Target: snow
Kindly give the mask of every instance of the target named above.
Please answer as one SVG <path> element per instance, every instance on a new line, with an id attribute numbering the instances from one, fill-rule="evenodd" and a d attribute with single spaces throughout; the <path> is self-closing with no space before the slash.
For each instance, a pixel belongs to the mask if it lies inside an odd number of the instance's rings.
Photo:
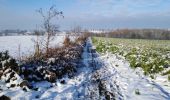
<path id="1" fill-rule="evenodd" d="M 107 64 L 108 68 L 108 70 L 114 70 L 117 72 L 113 77 L 117 84 L 121 87 L 122 95 L 124 95 L 124 99 L 127 100 L 169 100 L 170 98 L 170 91 L 167 91 L 169 90 L 163 88 L 161 84 L 164 83 L 161 79 L 159 84 L 153 81 L 146 76 L 142 75 L 144 74 L 140 72 L 143 70 L 137 69 L 131 69 L 128 62 L 126 62 L 124 58 L 119 59 L 119 57 L 118 55 L 110 54 L 108 55 L 103 56 L 103 61 Z M 139 89 L 140 95 L 138 95 L 134 92 Z M 117 68 L 116 66 L 117 64 Z"/>
<path id="2" fill-rule="evenodd" d="M 56 81 L 56 83 L 50 83 L 46 81 L 38 82 L 34 82 L 32 83 L 34 88 L 37 88 L 37 90 L 31 90 L 26 92 L 21 88 L 17 87 L 13 88 L 7 88 L 4 82 L 0 81 L 0 88 L 4 92 L 0 92 L 0 96 L 3 95 L 9 96 L 12 100 L 68 100 L 92 100 L 105 99 L 105 96 L 109 94 L 117 100 L 170 100 L 170 86 L 168 82 L 164 82 L 164 78 L 168 78 L 164 76 L 157 76 L 156 80 L 152 80 L 147 76 L 143 75 L 143 73 L 142 69 L 138 68 L 134 69 L 131 68 L 129 63 L 126 61 L 124 57 L 120 56 L 121 55 L 107 53 L 103 55 L 100 55 L 96 53 L 92 53 L 91 54 L 90 49 L 96 49 L 92 45 L 90 37 L 87 41 L 85 48 L 84 46 L 84 51 L 82 55 L 82 64 L 77 70 L 77 72 L 74 77 L 71 78 L 65 77 Z M 99 87 L 101 83 L 107 94 L 100 95 L 100 89 Z M 63 84 L 61 83 L 64 79 L 65 83 Z M 54 59 L 50 59 L 51 62 Z M 136 93 L 139 92 L 139 94 Z"/>
<path id="3" fill-rule="evenodd" d="M 33 40 L 34 40 L 38 37 L 34 36 L 0 36 L 0 51 L 3 51 L 8 50 L 10 55 L 17 58 L 18 57 L 20 56 L 18 55 L 22 56 L 26 56 L 33 53 L 34 51 L 34 44 Z M 53 41 L 51 42 L 51 46 L 58 47 L 58 46 L 62 46 L 63 44 L 64 39 L 65 37 L 65 33 L 64 35 L 60 35 L 55 37 Z M 72 36 L 71 38 L 72 42 L 74 39 Z M 41 36 L 40 38 L 42 38 Z M 20 51 L 19 49 L 20 47 Z"/>
<path id="4" fill-rule="evenodd" d="M 34 87 L 39 89 L 36 91 L 32 90 L 27 92 L 25 92 L 20 88 L 14 88 L 10 89 L 6 88 L 5 83 L 0 83 L 1 84 L 3 88 L 2 87 L 3 92 L 0 93 L 0 96 L 3 95 L 9 96 L 12 99 L 16 100 L 20 100 L 24 99 L 29 100 L 36 99 L 36 97 L 38 97 L 37 99 L 44 100 L 48 99 L 49 100 L 70 100 L 85 99 L 85 88 L 87 84 L 86 84 L 89 80 L 89 75 L 91 72 L 92 71 L 88 64 L 88 60 L 91 60 L 87 52 L 88 45 L 91 45 L 89 44 L 88 43 L 84 49 L 84 52 L 82 56 L 83 60 L 82 61 L 82 65 L 84 65 L 77 69 L 79 70 L 78 71 L 74 78 L 68 79 L 70 78 L 64 77 L 63 79 L 59 80 L 54 84 L 48 83 L 50 82 L 45 81 L 34 83 L 32 83 Z M 67 81 L 66 82 L 65 84 L 62 84 L 59 82 L 63 80 Z"/>
<path id="5" fill-rule="evenodd" d="M 40 97 L 40 99 L 47 99 L 64 100 L 72 100 L 85 99 L 85 89 L 87 85 L 87 83 L 89 80 L 89 76 L 92 70 L 89 66 L 88 61 L 91 60 L 91 56 L 90 58 L 87 52 L 87 48 L 90 44 L 87 43 L 86 47 L 84 48 L 84 52 L 82 56 L 83 58 L 83 65 L 85 66 L 80 66 L 82 67 L 78 68 L 78 71 L 75 77 L 74 77 L 70 79 L 66 77 L 64 79 L 66 82 L 66 84 L 62 84 L 58 81 L 56 82 L 56 86 L 52 88 L 47 89 Z"/>

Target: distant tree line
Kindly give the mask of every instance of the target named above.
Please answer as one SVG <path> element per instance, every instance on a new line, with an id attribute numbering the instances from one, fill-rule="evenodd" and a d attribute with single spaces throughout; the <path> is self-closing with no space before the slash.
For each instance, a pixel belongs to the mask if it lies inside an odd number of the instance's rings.
<path id="1" fill-rule="evenodd" d="M 9 30 L 4 30 L 0 31 L 0 36 L 11 36 L 24 35 L 38 35 L 36 34 L 40 35 L 44 35 L 45 33 L 45 31 L 41 30 L 36 30 L 29 32 L 31 31 L 26 30 L 22 30 L 16 29 L 18 30 L 13 30 L 7 29 Z"/>
<path id="2" fill-rule="evenodd" d="M 26 30 L 21 30 L 17 29 L 15 30 L 5 29 L 7 30 L 3 30 L 0 32 L 0 36 L 5 36 L 18 35 L 22 35 L 28 31 Z"/>
<path id="3" fill-rule="evenodd" d="M 153 39 L 166 40 L 170 40 L 170 32 L 169 30 L 161 29 L 119 29 L 105 33 L 99 33 L 97 34 L 91 33 L 91 35 L 101 37 L 105 37 L 120 38 L 124 38 L 139 39 Z"/>

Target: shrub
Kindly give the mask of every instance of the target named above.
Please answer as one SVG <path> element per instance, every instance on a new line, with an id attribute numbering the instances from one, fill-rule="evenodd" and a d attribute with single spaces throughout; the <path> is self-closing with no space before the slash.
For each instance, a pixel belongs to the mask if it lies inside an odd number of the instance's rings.
<path id="1" fill-rule="evenodd" d="M 79 37 L 75 40 L 75 43 L 80 44 L 82 44 L 87 38 L 88 37 L 81 36 Z"/>
<path id="2" fill-rule="evenodd" d="M 4 51 L 6 52 L 0 52 L 0 61 L 2 61 L 6 60 L 10 58 L 8 51 Z"/>
<path id="3" fill-rule="evenodd" d="M 19 73 L 19 68 L 18 64 L 17 64 L 15 59 L 11 58 L 8 53 L 8 51 L 4 51 L 6 52 L 0 52 L 0 69 L 5 70 L 9 68 L 10 68 L 16 72 Z"/>
<path id="4" fill-rule="evenodd" d="M 71 43 L 70 38 L 67 36 L 66 36 L 63 43 L 65 47 L 66 46 L 69 46 Z"/>
<path id="5" fill-rule="evenodd" d="M 81 41 L 81 44 L 79 44 L 71 42 L 69 37 L 67 36 L 64 41 L 64 46 L 63 46 L 59 48 L 49 48 L 49 51 L 48 56 L 47 58 L 45 53 L 42 53 L 41 59 L 36 59 L 32 58 L 28 60 L 24 61 L 21 67 L 21 74 L 19 75 L 23 76 L 24 79 L 30 81 L 41 81 L 46 80 L 50 82 L 55 82 L 57 78 L 58 79 L 63 77 L 61 76 L 67 75 L 70 77 L 72 77 L 76 71 L 77 67 L 81 62 L 80 63 L 82 53 L 83 51 L 83 44 L 85 43 L 85 39 L 78 41 Z"/>

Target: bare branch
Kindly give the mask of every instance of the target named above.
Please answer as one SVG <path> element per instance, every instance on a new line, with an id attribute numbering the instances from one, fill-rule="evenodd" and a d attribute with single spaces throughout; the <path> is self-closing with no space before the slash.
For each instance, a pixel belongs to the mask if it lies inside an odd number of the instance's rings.
<path id="1" fill-rule="evenodd" d="M 59 26 L 54 24 L 53 25 L 51 21 L 55 18 L 61 17 L 64 18 L 63 14 L 64 13 L 57 10 L 55 5 L 53 5 L 53 7 L 52 5 L 46 13 L 44 13 L 44 12 L 42 8 L 41 8 L 37 11 L 43 18 L 43 29 L 45 30 L 46 34 L 45 33 L 46 39 L 45 43 L 46 47 L 46 53 L 48 57 L 48 53 L 49 49 L 48 51 L 49 47 L 50 41 L 52 41 L 55 35 L 59 30 Z"/>

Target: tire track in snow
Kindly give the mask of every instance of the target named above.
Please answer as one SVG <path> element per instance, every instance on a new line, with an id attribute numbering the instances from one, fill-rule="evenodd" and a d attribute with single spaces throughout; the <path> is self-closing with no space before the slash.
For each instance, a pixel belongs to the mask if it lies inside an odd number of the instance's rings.
<path id="1" fill-rule="evenodd" d="M 96 53 L 92 53 L 93 57 L 94 57 L 92 62 L 93 62 L 92 67 L 94 68 L 93 72 L 90 77 L 91 77 L 90 79 L 91 81 L 88 88 L 89 96 L 88 94 L 88 99 L 91 100 L 101 99 L 103 100 L 107 99 L 108 100 L 123 100 L 123 96 L 121 91 L 120 90 L 118 85 L 114 82 L 114 78 L 112 77 L 116 77 L 117 73 L 117 72 L 113 67 L 111 68 L 107 68 L 111 66 L 104 65 L 106 64 L 102 61 L 100 56 L 95 56 L 97 55 Z"/>

